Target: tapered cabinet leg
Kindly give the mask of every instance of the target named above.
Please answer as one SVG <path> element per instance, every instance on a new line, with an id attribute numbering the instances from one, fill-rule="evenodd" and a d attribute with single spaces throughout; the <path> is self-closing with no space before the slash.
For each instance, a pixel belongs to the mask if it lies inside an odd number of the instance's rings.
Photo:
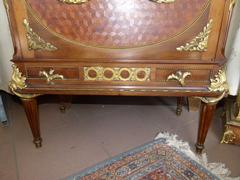
<path id="1" fill-rule="evenodd" d="M 200 122 L 199 121 L 198 135 L 197 139 L 196 148 L 197 153 L 202 153 L 202 152 L 204 148 L 204 143 L 211 123 L 212 122 L 217 103 L 202 103 L 201 107 Z"/>
<path id="2" fill-rule="evenodd" d="M 72 100 L 72 96 L 68 95 L 60 95 L 59 97 L 60 101 L 60 105 L 59 110 L 63 113 L 65 113 L 67 109 L 69 109 L 71 106 Z"/>
<path id="3" fill-rule="evenodd" d="M 40 133 L 40 127 L 39 118 L 38 107 L 36 98 L 31 98 L 27 99 L 21 98 L 22 103 L 24 107 L 29 124 L 32 132 L 33 137 L 33 141 L 36 147 L 38 148 L 42 146 L 42 139 Z"/>
<path id="4" fill-rule="evenodd" d="M 177 102 L 176 115 L 179 116 L 181 115 L 184 101 L 184 97 L 177 97 Z"/>

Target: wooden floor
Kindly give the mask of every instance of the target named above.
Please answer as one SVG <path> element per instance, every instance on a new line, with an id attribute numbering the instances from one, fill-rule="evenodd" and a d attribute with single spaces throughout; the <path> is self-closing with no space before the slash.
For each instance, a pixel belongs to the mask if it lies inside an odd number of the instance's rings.
<path id="1" fill-rule="evenodd" d="M 175 115 L 176 98 L 152 98 L 142 97 L 138 98 L 130 97 L 78 97 L 78 103 L 73 104 L 69 110 L 64 114 L 59 111 L 59 105 L 54 98 L 44 97 L 40 106 L 40 114 L 43 143 L 42 149 L 36 149 L 32 143 L 32 136 L 22 106 L 10 96 L 7 100 L 7 106 L 10 122 L 9 128 L 0 128 L 0 180 L 52 180 L 59 179 L 80 171 L 99 162 L 152 140 L 158 132 L 166 131 L 178 134 L 180 139 L 189 142 L 190 146 L 194 149 L 194 144 L 196 140 L 198 121 L 198 112 L 193 112 L 189 113 L 185 108 L 181 117 Z M 206 150 L 210 162 L 223 162 L 230 168 L 233 176 L 240 176 L 239 166 L 240 168 L 240 147 L 236 146 L 219 144 L 222 133 L 222 124 L 219 117 L 222 109 L 218 108 L 214 123 L 211 128 L 206 141 Z"/>

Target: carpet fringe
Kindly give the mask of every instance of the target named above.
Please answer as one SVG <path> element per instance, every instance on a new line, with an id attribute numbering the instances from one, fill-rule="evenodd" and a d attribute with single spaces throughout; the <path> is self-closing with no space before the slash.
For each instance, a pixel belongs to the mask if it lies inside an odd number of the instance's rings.
<path id="1" fill-rule="evenodd" d="M 155 138 L 155 139 L 164 138 L 167 140 L 167 144 L 172 147 L 174 147 L 191 158 L 203 166 L 207 169 L 212 173 L 218 177 L 222 180 L 240 180 L 240 177 L 229 177 L 231 173 L 231 172 L 227 167 L 226 169 L 225 164 L 221 163 L 209 163 L 207 157 L 206 153 L 204 153 L 201 155 L 196 155 L 191 149 L 188 143 L 177 139 L 178 136 L 174 134 L 171 134 L 167 132 L 162 132 L 164 133 L 159 133 Z"/>

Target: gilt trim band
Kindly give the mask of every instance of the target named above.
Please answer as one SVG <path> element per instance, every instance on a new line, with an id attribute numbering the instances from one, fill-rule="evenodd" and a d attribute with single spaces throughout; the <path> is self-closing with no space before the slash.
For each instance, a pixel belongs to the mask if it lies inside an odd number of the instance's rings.
<path id="1" fill-rule="evenodd" d="M 88 2 L 90 0 L 58 0 L 61 2 L 68 4 L 80 4 Z M 163 3 L 172 3 L 176 1 L 174 0 L 149 0 L 156 3 L 160 3 L 158 4 Z"/>
<path id="2" fill-rule="evenodd" d="M 148 81 L 150 80 L 151 68 L 138 68 L 114 67 L 115 68 L 107 67 L 84 67 L 84 80 L 87 81 L 136 81 L 141 82 Z"/>

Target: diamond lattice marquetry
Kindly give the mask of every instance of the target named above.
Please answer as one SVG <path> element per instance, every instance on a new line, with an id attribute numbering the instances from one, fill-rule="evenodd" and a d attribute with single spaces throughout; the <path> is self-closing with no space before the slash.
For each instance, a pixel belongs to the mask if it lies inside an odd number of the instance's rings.
<path id="1" fill-rule="evenodd" d="M 204 10 L 208 0 L 179 0 L 169 4 L 159 4 L 146 0 L 92 0 L 83 4 L 67 4 L 60 2 L 57 0 L 27 0 L 32 10 L 46 26 L 54 32 L 70 40 L 93 46 L 114 47 L 112 48 L 129 47 L 142 46 L 157 43 L 165 40 L 181 32 L 195 20 Z"/>

